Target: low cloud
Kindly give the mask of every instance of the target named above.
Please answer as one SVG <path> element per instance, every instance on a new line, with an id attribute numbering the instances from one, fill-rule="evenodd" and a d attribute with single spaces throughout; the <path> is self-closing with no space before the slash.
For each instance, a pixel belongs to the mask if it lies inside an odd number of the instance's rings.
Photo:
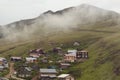
<path id="1" fill-rule="evenodd" d="M 73 28 L 82 27 L 84 25 L 93 24 L 97 22 L 110 21 L 115 21 L 115 22 L 119 21 L 120 14 L 110 11 L 104 10 L 100 8 L 98 8 L 94 6 L 84 4 L 73 8 L 66 9 L 61 11 L 55 12 L 50 11 L 34 19 L 26 20 L 21 21 L 7 25 L 2 27 L 2 33 L 6 41 L 7 40 L 11 41 L 26 40 L 31 39 L 36 37 L 40 37 L 47 36 L 51 34 L 54 34 L 58 32 L 68 32 L 72 30 Z"/>

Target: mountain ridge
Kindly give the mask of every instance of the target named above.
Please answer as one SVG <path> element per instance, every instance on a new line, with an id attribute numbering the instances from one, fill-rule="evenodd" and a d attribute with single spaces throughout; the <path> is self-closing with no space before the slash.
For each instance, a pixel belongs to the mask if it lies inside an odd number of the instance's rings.
<path id="1" fill-rule="evenodd" d="M 11 39 L 13 38 L 14 40 L 18 38 L 23 38 L 23 40 L 25 35 L 25 38 L 31 37 L 35 36 L 32 34 L 37 34 L 38 37 L 40 33 L 42 35 L 47 35 L 63 31 L 66 32 L 70 30 L 72 30 L 72 28 L 85 28 L 82 26 L 89 26 L 99 24 L 106 26 L 109 26 L 118 25 L 120 21 L 120 14 L 117 13 L 112 11 L 106 10 L 99 8 L 96 7 L 91 5 L 86 4 L 82 4 L 82 5 L 76 7 L 72 7 L 66 8 L 65 9 L 54 12 L 50 10 L 43 13 L 39 16 L 35 18 L 31 19 L 22 20 L 20 21 L 14 22 L 10 24 L 3 26 L 1 30 L 2 30 L 1 34 L 6 38 Z M 22 34 L 23 32 L 24 36 Z"/>
<path id="2" fill-rule="evenodd" d="M 42 13 L 42 14 L 39 14 L 41 15 L 35 18 L 27 19 L 16 21 L 2 26 L 4 26 L 9 25 L 15 23 L 23 21 L 32 20 L 34 20 L 39 17 L 43 14 L 44 14 L 48 13 L 46 14 L 50 13 L 55 14 L 55 13 L 59 13 L 60 12 L 61 13 L 65 11 L 68 11 L 75 8 L 75 7 L 74 7 L 71 7 L 67 8 L 60 10 L 53 12 L 55 11 L 49 10 L 47 11 Z M 103 10 L 107 11 L 105 10 L 107 9 L 103 9 L 89 4 L 82 4 L 78 6 L 75 6 L 79 8 L 83 7 L 81 8 L 85 7 L 89 7 L 88 8 L 92 7 L 93 8 L 97 8 Z M 115 12 L 115 11 L 110 10 L 106 10 L 117 14 L 120 14 L 120 13 Z"/>

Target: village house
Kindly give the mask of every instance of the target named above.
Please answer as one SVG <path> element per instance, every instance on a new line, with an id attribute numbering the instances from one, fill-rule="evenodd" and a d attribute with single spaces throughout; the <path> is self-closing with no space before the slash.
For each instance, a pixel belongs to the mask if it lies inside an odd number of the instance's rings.
<path id="1" fill-rule="evenodd" d="M 69 74 L 62 74 L 58 76 L 58 80 L 75 80 L 74 77 Z"/>
<path id="2" fill-rule="evenodd" d="M 78 51 L 76 55 L 77 60 L 78 59 L 82 59 L 80 58 L 84 59 L 87 59 L 88 57 L 88 51 L 82 50 L 83 51 Z"/>
<path id="3" fill-rule="evenodd" d="M 73 46 L 80 46 L 80 43 L 78 42 L 74 42 Z"/>
<path id="4" fill-rule="evenodd" d="M 40 69 L 40 80 L 53 80 L 57 77 L 57 73 L 56 69 L 46 69 L 42 68 L 44 69 Z"/>
<path id="5" fill-rule="evenodd" d="M 0 77 L 0 80 L 10 80 L 8 78 Z"/>
<path id="6" fill-rule="evenodd" d="M 4 69 L 9 67 L 7 60 L 4 58 L 0 58 L 0 71 L 4 70 Z"/>
<path id="7" fill-rule="evenodd" d="M 65 54 L 64 59 L 65 62 L 75 62 L 76 60 L 76 56 L 77 50 L 68 50 L 67 54 Z"/>
<path id="8" fill-rule="evenodd" d="M 65 54 L 64 59 L 65 62 L 75 62 L 76 60 L 76 56 L 73 54 Z"/>
<path id="9" fill-rule="evenodd" d="M 31 76 L 32 72 L 32 68 L 23 66 L 20 66 L 18 70 L 17 71 L 17 76 L 20 77 L 24 78 L 29 77 Z"/>
<path id="10" fill-rule="evenodd" d="M 44 54 L 44 50 L 40 48 L 41 49 L 36 49 L 30 50 L 30 53 L 33 53 Z"/>
<path id="11" fill-rule="evenodd" d="M 30 53 L 29 56 L 35 58 L 39 58 L 41 55 L 42 54 L 34 53 Z"/>
<path id="12" fill-rule="evenodd" d="M 5 68 L 3 65 L 0 65 L 0 71 L 3 71 Z"/>
<path id="13" fill-rule="evenodd" d="M 56 53 L 61 53 L 62 49 L 61 47 L 55 47 L 54 49 L 53 47 L 53 52 Z"/>
<path id="14" fill-rule="evenodd" d="M 33 49 L 35 50 L 30 50 L 29 55 L 31 57 L 39 58 L 40 56 L 44 54 L 44 53 L 43 49 Z"/>
<path id="15" fill-rule="evenodd" d="M 20 57 L 11 57 L 10 60 L 14 62 L 22 61 L 22 58 Z"/>
<path id="16" fill-rule="evenodd" d="M 79 62 L 84 62 L 87 58 L 88 60 L 88 51 L 82 50 L 83 51 L 78 51 L 76 55 L 76 61 Z"/>
<path id="17" fill-rule="evenodd" d="M 40 54 L 44 54 L 44 50 L 41 48 L 39 49 L 37 49 L 36 52 L 38 52 Z"/>
<path id="18" fill-rule="evenodd" d="M 26 57 L 26 63 L 31 63 L 38 62 L 37 58 L 30 57 Z"/>
<path id="19" fill-rule="evenodd" d="M 62 69 L 66 69 L 72 65 L 68 63 L 60 63 L 60 68 Z"/>

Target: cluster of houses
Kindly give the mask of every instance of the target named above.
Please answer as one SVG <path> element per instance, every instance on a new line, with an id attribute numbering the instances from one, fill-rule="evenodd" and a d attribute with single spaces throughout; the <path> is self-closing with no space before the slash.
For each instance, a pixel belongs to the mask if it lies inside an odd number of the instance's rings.
<path id="1" fill-rule="evenodd" d="M 26 57 L 25 59 L 26 63 L 31 63 L 38 62 L 38 58 L 43 55 L 45 54 L 43 50 L 44 49 L 32 49 L 34 50 L 30 50 L 29 53 L 29 57 Z M 11 57 L 11 59 L 10 60 L 14 62 L 22 61 L 24 59 L 21 57 Z"/>
<path id="2" fill-rule="evenodd" d="M 69 74 L 61 74 L 57 76 L 58 73 L 56 69 L 46 69 L 42 68 L 41 70 L 40 68 L 40 76 L 39 76 L 41 80 L 56 80 L 57 77 L 57 80 L 75 80 L 74 77 Z"/>
<path id="3" fill-rule="evenodd" d="M 15 73 L 18 77 L 22 77 L 22 78 L 31 76 L 32 74 L 31 72 L 35 70 L 38 71 L 39 69 L 39 76 L 40 80 L 55 80 L 53 79 L 57 80 L 55 79 L 60 80 L 75 80 L 73 76 L 70 74 L 62 74 L 58 75 L 60 70 L 62 70 L 66 69 L 71 66 L 71 62 L 80 62 L 85 60 L 88 59 L 89 55 L 88 57 L 88 51 L 82 50 L 83 51 L 73 50 L 68 50 L 66 53 L 62 54 L 61 54 L 62 52 L 62 48 L 58 47 L 55 48 L 54 47 L 52 51 L 55 53 L 56 53 L 60 54 L 63 56 L 63 60 L 62 58 L 61 62 L 59 62 L 59 70 L 54 68 L 39 68 L 39 67 L 35 65 L 34 64 L 32 68 L 26 65 L 19 66 L 19 68 Z M 44 55 L 45 55 L 45 53 L 43 49 L 32 49 L 34 50 L 30 50 L 29 53 L 29 57 L 24 58 L 20 57 L 12 57 L 9 59 L 13 62 L 16 62 L 23 61 L 23 59 L 24 59 L 26 63 L 36 63 L 38 62 L 38 58 L 40 58 L 40 56 L 44 56 L 43 62 L 46 63 L 47 63 L 47 62 Z M 8 68 L 8 63 L 6 59 L 4 58 L 0 58 L 0 70 L 5 69 L 3 68 Z M 74 46 L 79 46 L 80 44 L 76 42 L 75 41 Z"/>
<path id="4" fill-rule="evenodd" d="M 33 63 L 38 61 L 37 58 L 33 57 L 26 57 L 25 59 L 26 63 Z M 11 57 L 10 61 L 11 60 L 13 62 L 18 62 L 23 60 L 23 58 L 19 57 Z"/>
<path id="5" fill-rule="evenodd" d="M 59 68 L 62 70 L 64 70 L 71 66 L 71 64 L 69 63 L 73 62 L 77 62 L 82 61 L 86 59 L 88 59 L 88 52 L 84 50 L 80 51 L 74 50 L 68 50 L 66 54 L 63 55 L 63 59 L 61 63 L 60 61 Z M 69 74 L 62 74 L 58 76 L 57 77 L 58 71 L 56 69 L 44 68 L 40 68 L 40 69 L 39 73 L 40 71 L 39 78 L 42 80 L 53 80 L 57 78 L 57 79 L 62 80 L 74 80 L 73 76 L 72 76 Z M 45 54 L 43 50 L 39 49 L 37 51 L 37 49 L 35 50 L 30 50 L 29 57 L 26 57 L 25 59 L 26 63 L 34 63 L 38 61 L 38 59 L 40 56 Z M 19 77 L 27 77 L 31 76 L 31 73 L 30 72 L 34 69 L 26 66 L 23 67 L 23 65 L 21 69 L 24 70 L 21 72 L 19 72 Z M 20 61 L 23 59 L 20 57 L 11 57 L 11 61 Z M 57 48 L 59 47 L 55 48 L 54 47 L 53 52 L 61 53 L 59 52 L 61 52 L 61 48 Z M 22 72 L 24 71 L 24 73 Z M 39 68 L 38 69 L 39 71 Z"/>
<path id="6" fill-rule="evenodd" d="M 44 68 L 40 68 L 39 70 L 39 74 L 38 78 L 41 80 L 57 80 L 55 79 L 60 80 L 75 80 L 73 76 L 69 74 L 63 74 L 57 75 L 59 74 L 59 70 L 58 72 L 57 69 Z M 23 66 L 25 67 L 21 66 L 19 69 L 21 70 L 17 72 L 19 73 L 18 76 L 18 77 L 25 78 L 26 77 L 30 77 L 32 75 L 31 72 L 33 69 L 34 68 L 27 67 Z"/>

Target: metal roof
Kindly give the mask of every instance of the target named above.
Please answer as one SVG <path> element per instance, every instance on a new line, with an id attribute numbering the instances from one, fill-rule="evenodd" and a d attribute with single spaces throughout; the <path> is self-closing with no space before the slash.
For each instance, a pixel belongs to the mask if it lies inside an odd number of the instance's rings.
<path id="1" fill-rule="evenodd" d="M 0 66 L 0 69 L 4 69 L 4 66 Z"/>
<path id="2" fill-rule="evenodd" d="M 78 51 L 76 50 L 68 50 L 68 53 L 76 53 Z"/>
<path id="3" fill-rule="evenodd" d="M 26 67 L 24 68 L 28 71 L 32 71 L 32 68 L 28 67 Z"/>
<path id="4" fill-rule="evenodd" d="M 55 75 L 48 75 L 42 74 L 41 77 L 48 77 L 53 78 L 58 76 Z"/>
<path id="5" fill-rule="evenodd" d="M 4 58 L 0 57 L 0 61 L 3 61 L 7 59 Z"/>
<path id="6" fill-rule="evenodd" d="M 43 73 L 57 73 L 56 69 L 40 69 L 40 72 Z"/>
<path id="7" fill-rule="evenodd" d="M 68 50 L 68 56 L 76 56 L 77 50 Z"/>
<path id="8" fill-rule="evenodd" d="M 27 61 L 32 60 L 37 60 L 37 58 L 30 57 L 26 57 L 26 59 Z"/>
<path id="9" fill-rule="evenodd" d="M 59 78 L 64 78 L 70 75 L 71 74 L 62 74 L 57 77 Z"/>
<path id="10" fill-rule="evenodd" d="M 0 80 L 9 80 L 9 79 L 1 77 L 0 76 Z"/>
<path id="11" fill-rule="evenodd" d="M 65 54 L 65 56 L 72 56 L 76 57 L 76 54 L 71 54 L 73 53 L 69 54 Z"/>

